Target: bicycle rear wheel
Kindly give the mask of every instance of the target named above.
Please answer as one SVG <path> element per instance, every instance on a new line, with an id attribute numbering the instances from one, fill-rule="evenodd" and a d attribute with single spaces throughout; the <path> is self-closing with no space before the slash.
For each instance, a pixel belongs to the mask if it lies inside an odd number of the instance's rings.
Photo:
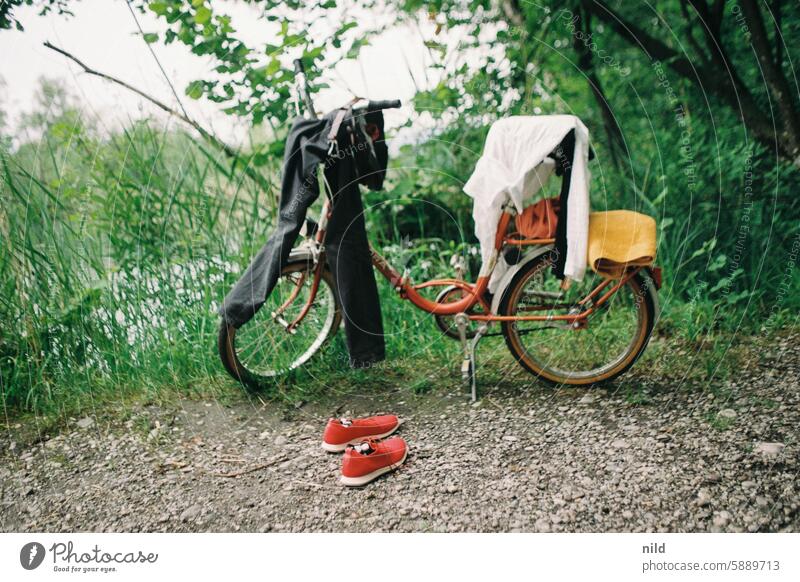
<path id="1" fill-rule="evenodd" d="M 218 337 L 218 350 L 225 369 L 236 379 L 251 388 L 258 388 L 270 379 L 298 368 L 310 360 L 336 332 L 341 322 L 341 314 L 333 278 L 327 269 L 323 270 L 315 299 L 309 311 L 293 331 L 288 331 L 288 325 L 301 313 L 311 293 L 314 275 L 314 264 L 307 261 L 296 261 L 285 266 L 274 289 L 263 306 L 251 320 L 238 329 L 222 321 Z"/>
<path id="2" fill-rule="evenodd" d="M 502 330 L 508 347 L 519 363 L 527 370 L 548 383 L 587 386 L 610 381 L 627 371 L 636 361 L 647 346 L 656 318 L 656 302 L 650 290 L 653 283 L 644 273 L 640 272 L 619 289 L 590 317 L 586 326 L 577 329 L 563 321 L 503 321 Z M 545 255 L 519 272 L 506 290 L 499 309 L 500 315 L 562 315 L 579 313 L 593 304 L 580 306 L 578 302 L 590 293 L 603 280 L 590 270 L 581 283 L 573 282 L 568 292 L 560 290 L 560 282 L 552 273 L 551 267 L 554 257 Z"/>

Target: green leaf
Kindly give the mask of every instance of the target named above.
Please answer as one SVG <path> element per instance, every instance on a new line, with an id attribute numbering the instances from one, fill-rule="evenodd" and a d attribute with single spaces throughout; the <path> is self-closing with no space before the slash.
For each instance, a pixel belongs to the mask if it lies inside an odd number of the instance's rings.
<path id="1" fill-rule="evenodd" d="M 193 99 L 199 99 L 203 94 L 203 82 L 198 80 L 190 82 L 185 91 L 186 95 Z"/>
<path id="2" fill-rule="evenodd" d="M 435 41 L 425 41 L 424 44 L 428 49 L 439 51 L 443 56 L 446 52 L 446 48 L 445 45 Z"/>
<path id="3" fill-rule="evenodd" d="M 156 14 L 162 16 L 166 14 L 168 10 L 168 5 L 164 2 L 153 2 L 149 4 L 150 10 Z"/>
<path id="4" fill-rule="evenodd" d="M 319 46 L 309 50 L 305 50 L 303 54 L 304 60 L 313 60 L 321 57 L 325 47 L 323 46 Z"/>
<path id="5" fill-rule="evenodd" d="M 212 13 L 210 9 L 204 6 L 200 6 L 197 11 L 194 17 L 195 23 L 202 25 L 206 23 L 210 20 Z"/>
<path id="6" fill-rule="evenodd" d="M 727 263 L 727 256 L 724 254 L 720 254 L 711 262 L 707 269 L 710 273 L 718 270 L 724 267 Z"/>
<path id="7" fill-rule="evenodd" d="M 346 23 L 339 28 L 335 33 L 335 35 L 340 35 L 351 29 L 356 27 L 357 26 L 357 22 L 353 21 Z"/>
<path id="8" fill-rule="evenodd" d="M 143 38 L 149 45 L 158 41 L 159 37 L 157 33 L 145 33 L 143 34 Z"/>
<path id="9" fill-rule="evenodd" d="M 281 66 L 279 59 L 272 59 L 269 63 L 266 68 L 265 72 L 267 76 L 272 76 L 280 70 Z"/>
<path id="10" fill-rule="evenodd" d="M 695 250 L 689 258 L 687 262 L 699 257 L 712 251 L 715 247 L 717 242 L 715 238 L 711 238 L 702 244 L 701 248 Z"/>
<path id="11" fill-rule="evenodd" d="M 366 38 L 362 38 L 354 41 L 351 46 L 347 52 L 346 57 L 348 59 L 354 59 L 358 57 L 361 49 L 364 46 L 368 46 L 370 41 Z"/>

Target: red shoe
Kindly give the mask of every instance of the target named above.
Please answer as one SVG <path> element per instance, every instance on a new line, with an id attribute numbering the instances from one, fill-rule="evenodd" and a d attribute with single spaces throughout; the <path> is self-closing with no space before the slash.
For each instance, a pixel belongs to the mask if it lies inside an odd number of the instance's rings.
<path id="1" fill-rule="evenodd" d="M 358 419 L 330 419 L 325 429 L 323 437 L 322 448 L 330 452 L 343 452 L 349 444 L 355 444 L 366 440 L 383 438 L 393 433 L 401 425 L 398 417 L 394 415 L 384 415 Z"/>
<path id="2" fill-rule="evenodd" d="M 407 456 L 407 445 L 401 437 L 394 437 L 381 441 L 370 440 L 347 448 L 343 457 L 341 482 L 348 486 L 360 486 L 368 483 L 380 476 L 400 466 L 405 460 Z"/>

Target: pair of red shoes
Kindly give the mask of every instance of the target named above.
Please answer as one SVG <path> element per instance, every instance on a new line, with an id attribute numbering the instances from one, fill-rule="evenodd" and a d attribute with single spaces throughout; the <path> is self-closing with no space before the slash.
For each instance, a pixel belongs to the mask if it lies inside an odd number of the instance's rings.
<path id="1" fill-rule="evenodd" d="M 359 419 L 330 419 L 326 427 L 323 437 L 322 448 L 329 452 L 344 452 L 340 479 L 343 484 L 349 486 L 361 486 L 398 467 L 405 461 L 407 454 L 407 445 L 401 437 L 384 438 L 395 432 L 400 425 L 400 421 L 396 415 L 383 415 Z"/>

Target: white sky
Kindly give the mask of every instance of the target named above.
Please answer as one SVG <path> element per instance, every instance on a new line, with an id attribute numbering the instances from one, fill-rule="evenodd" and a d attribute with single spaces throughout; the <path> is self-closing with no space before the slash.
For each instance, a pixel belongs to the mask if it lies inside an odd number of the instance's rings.
<path id="1" fill-rule="evenodd" d="M 22 112 L 29 111 L 40 77 L 61 78 L 79 98 L 87 111 L 95 115 L 108 130 L 120 127 L 132 119 L 151 115 L 163 120 L 166 116 L 145 100 L 120 87 L 81 72 L 80 67 L 41 45 L 47 40 L 73 54 L 92 68 L 115 75 L 170 105 L 176 105 L 174 98 L 147 46 L 137 32 L 136 25 L 123 0 L 82 0 L 72 4 L 73 18 L 51 14 L 41 17 L 29 6 L 14 11 L 25 27 L 24 33 L 13 30 L 0 31 L 0 75 L 6 83 L 0 90 L 0 105 L 7 112 L 12 132 Z M 406 104 L 416 91 L 408 71 L 410 67 L 420 88 L 433 85 L 439 78 L 431 78 L 431 55 L 423 43 L 423 35 L 432 38 L 432 26 L 422 18 L 418 25 L 389 28 L 364 48 L 358 61 L 342 62 L 328 81 L 339 84 L 321 93 L 316 99 L 317 110 L 329 110 L 342 104 L 351 98 L 345 87 L 371 99 L 401 98 Z M 192 55 L 185 45 L 177 42 L 167 46 L 156 44 L 152 45 L 189 114 L 230 143 L 242 143 L 249 129 L 243 120 L 224 114 L 218 104 L 189 99 L 182 92 L 190 81 L 208 76 L 213 61 Z M 213 9 L 232 15 L 233 25 L 245 42 L 253 46 L 269 39 L 270 24 L 260 19 L 258 10 L 248 4 L 216 0 Z M 165 27 L 152 15 L 138 16 L 145 32 L 162 32 Z M 389 126 L 401 125 L 408 117 L 411 108 L 386 113 Z"/>

